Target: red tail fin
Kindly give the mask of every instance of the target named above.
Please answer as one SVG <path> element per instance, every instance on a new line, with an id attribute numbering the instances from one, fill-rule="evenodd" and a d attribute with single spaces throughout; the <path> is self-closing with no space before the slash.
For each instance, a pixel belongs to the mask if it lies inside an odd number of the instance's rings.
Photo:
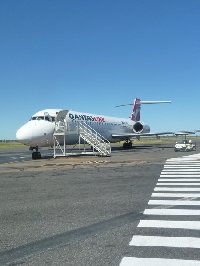
<path id="1" fill-rule="evenodd" d="M 171 101 L 142 101 L 138 98 L 135 98 L 134 100 L 133 109 L 131 117 L 131 120 L 136 122 L 139 121 L 140 121 L 140 114 L 141 104 L 152 104 L 167 103 L 171 103 Z M 117 107 L 125 106 L 129 105 L 133 105 L 131 104 L 124 104 L 116 106 Z"/>
<path id="2" fill-rule="evenodd" d="M 133 121 L 140 121 L 140 113 L 141 105 L 140 100 L 139 98 L 135 98 L 134 101 L 132 114 L 131 119 Z"/>

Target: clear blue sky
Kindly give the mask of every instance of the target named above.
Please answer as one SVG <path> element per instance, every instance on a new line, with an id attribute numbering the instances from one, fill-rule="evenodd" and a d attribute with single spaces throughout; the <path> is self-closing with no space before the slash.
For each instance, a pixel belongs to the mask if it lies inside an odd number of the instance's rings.
<path id="1" fill-rule="evenodd" d="M 103 0 L 99 1 L 89 0 L 58 0 L 8 0 L 1 0 L 0 5 L 0 98 L 0 110 L 1 114 L 0 139 L 14 139 L 16 130 L 31 117 L 31 115 L 39 110 L 47 108 L 62 108 L 120 117 L 129 117 L 132 107 L 114 108 L 115 105 L 132 102 L 135 96 L 145 100 L 172 100 L 172 104 L 149 106 L 143 106 L 141 118 L 150 125 L 152 131 L 192 129 L 200 128 L 199 110 L 200 106 L 200 0 L 194 0 L 124 0 Z"/>

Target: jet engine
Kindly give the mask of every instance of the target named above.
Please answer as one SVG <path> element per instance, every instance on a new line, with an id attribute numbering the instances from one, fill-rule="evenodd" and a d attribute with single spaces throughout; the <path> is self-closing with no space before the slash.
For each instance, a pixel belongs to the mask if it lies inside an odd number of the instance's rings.
<path id="1" fill-rule="evenodd" d="M 150 132 L 150 128 L 149 126 L 144 124 L 143 122 L 137 121 L 133 126 L 133 132 L 136 133 L 148 133 Z"/>

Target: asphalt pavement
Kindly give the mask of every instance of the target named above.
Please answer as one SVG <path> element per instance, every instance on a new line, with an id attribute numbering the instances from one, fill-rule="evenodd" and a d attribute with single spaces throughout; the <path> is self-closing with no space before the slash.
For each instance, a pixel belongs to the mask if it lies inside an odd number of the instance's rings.
<path id="1" fill-rule="evenodd" d="M 112 157 L 80 157 L 52 159 L 48 150 L 43 160 L 31 161 L 31 153 L 23 150 L 7 151 L 0 151 L 0 265 L 119 265 L 126 262 L 125 258 L 136 257 L 148 257 L 152 255 L 157 258 L 170 258 L 182 260 L 200 260 L 198 249 L 187 250 L 183 248 L 178 249 L 161 247 L 134 247 L 129 245 L 133 235 L 146 235 L 150 234 L 167 236 L 171 234 L 170 228 L 161 229 L 138 227 L 142 220 L 148 219 L 142 214 L 147 207 L 167 159 L 198 154 L 199 150 L 188 153 L 175 153 L 172 145 L 139 145 L 133 149 L 124 151 L 118 146 L 114 146 Z M 197 236 L 199 231 L 188 230 L 186 236 Z M 177 237 L 182 235 L 183 229 L 178 229 L 174 232 Z M 170 221 L 170 215 L 166 218 Z"/>

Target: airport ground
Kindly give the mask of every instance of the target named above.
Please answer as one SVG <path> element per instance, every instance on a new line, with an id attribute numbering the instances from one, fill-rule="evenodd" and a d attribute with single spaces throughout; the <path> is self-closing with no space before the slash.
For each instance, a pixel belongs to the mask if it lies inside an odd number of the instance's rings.
<path id="1" fill-rule="evenodd" d="M 112 157 L 78 157 L 54 159 L 50 157 L 51 151 L 45 150 L 44 159 L 32 161 L 30 153 L 23 148 L 5 149 L 0 149 L 0 265 L 67 265 L 71 266 L 80 265 L 119 265 L 124 256 L 137 256 L 142 254 L 147 257 L 151 253 L 158 257 L 167 251 L 160 249 L 149 249 L 147 254 L 145 250 L 129 247 L 129 243 L 134 233 L 138 230 L 137 225 L 148 202 L 162 170 L 166 159 L 200 152 L 200 144 L 197 143 L 197 151 L 186 153 L 174 152 L 174 144 L 138 144 L 133 149 L 123 151 L 119 145 L 113 145 Z M 183 259 L 200 259 L 198 252 L 192 252 L 186 253 L 184 249 L 181 253 L 171 248 L 168 252 L 167 257 L 172 256 L 179 259 L 180 253 Z"/>

